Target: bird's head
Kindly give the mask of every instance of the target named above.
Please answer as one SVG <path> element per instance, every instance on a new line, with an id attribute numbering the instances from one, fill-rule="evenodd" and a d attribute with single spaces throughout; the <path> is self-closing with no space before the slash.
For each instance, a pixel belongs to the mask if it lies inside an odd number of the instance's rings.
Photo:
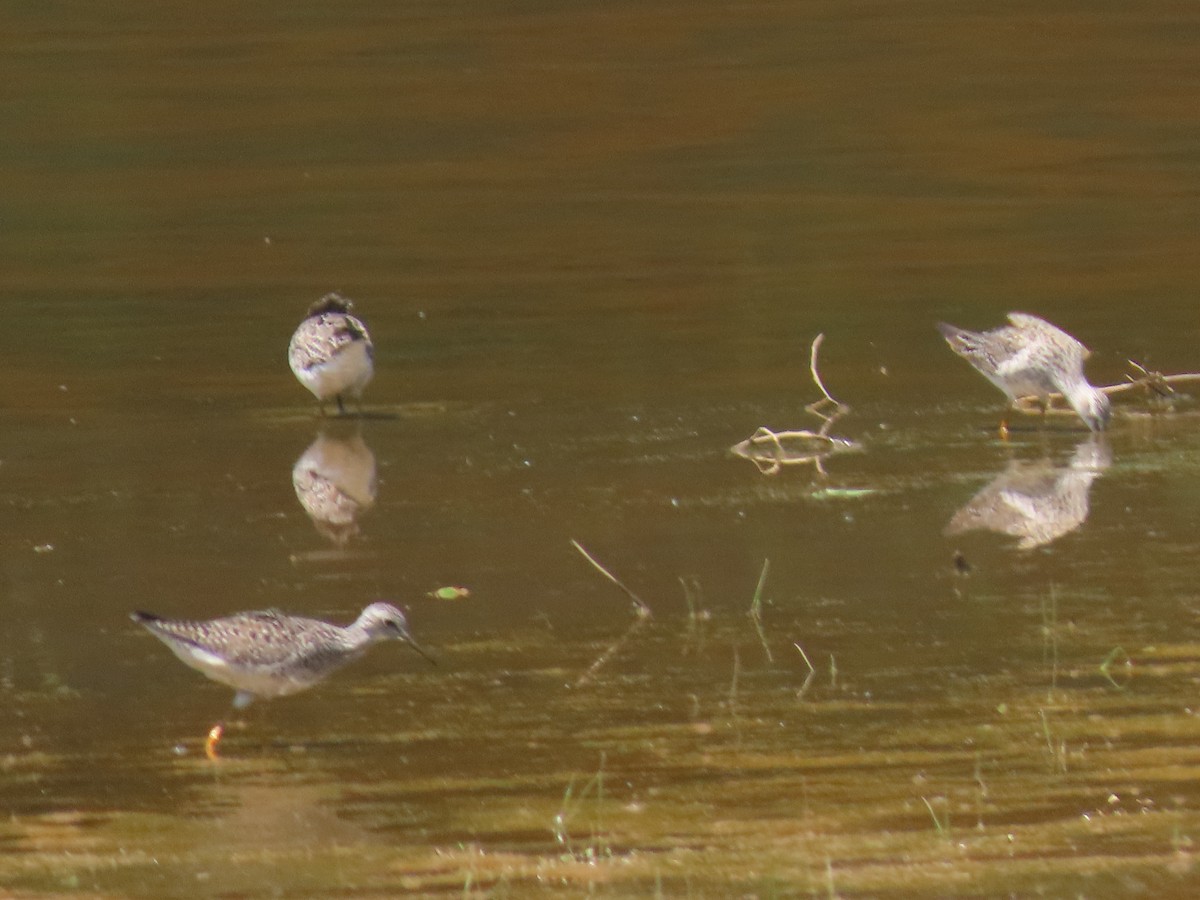
<path id="1" fill-rule="evenodd" d="M 371 604 L 363 610 L 355 624 L 373 640 L 402 640 L 433 664 L 437 664 L 434 658 L 417 643 L 410 633 L 404 613 L 399 608 L 389 603 L 381 601 Z"/>

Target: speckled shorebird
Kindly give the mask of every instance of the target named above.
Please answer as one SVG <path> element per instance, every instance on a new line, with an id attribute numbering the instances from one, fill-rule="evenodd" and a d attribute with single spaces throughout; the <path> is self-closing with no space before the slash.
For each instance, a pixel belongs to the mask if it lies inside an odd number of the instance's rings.
<path id="1" fill-rule="evenodd" d="M 364 389 L 373 376 L 373 345 L 364 323 L 352 314 L 353 302 L 334 291 L 326 295 L 312 305 L 291 338 L 288 354 L 289 365 L 299 381 L 317 397 L 323 413 L 325 400 L 336 399 L 339 413 L 345 413 L 343 397 L 359 400 Z"/>
<path id="2" fill-rule="evenodd" d="M 435 661 L 411 638 L 403 612 L 387 602 L 375 602 L 365 608 L 353 624 L 340 626 L 314 619 L 288 615 L 275 610 L 243 612 L 228 617 L 209 620 L 167 620 L 145 612 L 133 612 L 130 617 L 165 643 L 183 662 L 212 679 L 236 689 L 233 707 L 241 710 L 257 698 L 275 698 L 308 689 L 338 669 L 363 655 L 371 644 L 395 638 L 408 644 L 431 662 Z M 205 753 L 213 760 L 225 726 L 220 722 L 211 729 L 205 743 Z"/>
<path id="3" fill-rule="evenodd" d="M 938 328 L 953 350 L 966 359 L 990 381 L 1006 394 L 1012 404 L 1022 397 L 1035 396 L 1045 411 L 1050 394 L 1061 393 L 1090 430 L 1099 432 L 1105 428 L 1110 416 L 1110 402 L 1103 392 L 1089 384 L 1084 375 L 1083 362 L 1091 353 L 1083 344 L 1064 331 L 1036 316 L 1015 312 L 1007 315 L 1011 324 L 986 332 L 973 332 L 940 322 Z"/>

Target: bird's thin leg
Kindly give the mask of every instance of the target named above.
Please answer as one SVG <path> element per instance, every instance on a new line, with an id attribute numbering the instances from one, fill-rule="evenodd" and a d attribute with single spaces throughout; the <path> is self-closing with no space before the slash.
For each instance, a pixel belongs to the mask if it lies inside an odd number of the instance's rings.
<path id="1" fill-rule="evenodd" d="M 219 755 L 217 751 L 217 746 L 223 736 L 225 728 L 225 720 L 222 720 L 211 728 L 205 740 L 205 754 L 208 759 L 215 761 L 219 759 Z M 241 711 L 251 704 L 255 698 L 255 694 L 240 689 L 235 695 L 232 702 L 232 711 Z"/>
<path id="2" fill-rule="evenodd" d="M 338 416 L 345 416 L 346 413 L 344 405 L 341 394 L 337 394 L 336 397 L 338 409 Z"/>
<path id="3" fill-rule="evenodd" d="M 217 751 L 217 746 L 221 739 L 224 733 L 224 722 L 219 722 L 211 728 L 206 737 L 204 746 L 205 750 L 205 754 L 208 759 L 215 762 L 219 759 L 219 755 Z"/>

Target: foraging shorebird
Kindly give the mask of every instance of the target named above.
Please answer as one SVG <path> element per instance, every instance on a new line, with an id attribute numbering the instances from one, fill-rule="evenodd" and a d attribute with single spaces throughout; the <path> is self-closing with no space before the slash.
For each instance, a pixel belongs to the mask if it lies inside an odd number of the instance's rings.
<path id="1" fill-rule="evenodd" d="M 291 339 L 288 352 L 289 365 L 299 381 L 317 397 L 323 413 L 325 400 L 335 397 L 340 415 L 345 413 L 343 396 L 359 400 L 363 390 L 373 375 L 373 345 L 364 323 L 352 314 L 353 302 L 336 292 L 324 296 L 310 307 L 304 321 L 298 326 Z"/>
<path id="2" fill-rule="evenodd" d="M 1089 495 L 1092 484 L 1112 463 L 1111 453 L 1102 435 L 1092 434 L 1078 446 L 1066 467 L 1045 462 L 1013 462 L 953 515 L 944 532 L 948 536 L 975 530 L 987 530 L 1018 538 L 1018 549 L 1027 550 L 1046 545 L 1081 526 L 1089 515 Z"/>
<path id="3" fill-rule="evenodd" d="M 236 689 L 233 709 L 243 709 L 258 697 L 265 699 L 292 694 L 312 687 L 338 669 L 363 655 L 372 644 L 389 639 L 402 640 L 431 662 L 435 660 L 413 640 L 402 612 L 388 602 L 375 602 L 366 607 L 351 625 L 339 626 L 319 620 L 283 614 L 275 610 L 243 612 L 227 617 L 209 620 L 169 620 L 144 612 L 133 612 L 130 617 L 166 644 L 179 659 L 208 677 Z M 225 728 L 222 721 L 210 729 L 204 746 L 207 757 L 217 759 L 216 748 Z"/>
<path id="4" fill-rule="evenodd" d="M 1083 372 L 1083 362 L 1091 353 L 1082 343 L 1055 326 L 1035 316 L 1015 312 L 1007 315 L 1011 324 L 986 332 L 973 332 L 940 322 L 938 328 L 953 350 L 965 359 L 1008 396 L 1011 403 L 1028 396 L 1036 397 L 1045 412 L 1050 394 L 1061 393 L 1091 431 L 1101 431 L 1107 426 L 1111 411 L 1110 402 L 1103 392 L 1089 384 Z"/>

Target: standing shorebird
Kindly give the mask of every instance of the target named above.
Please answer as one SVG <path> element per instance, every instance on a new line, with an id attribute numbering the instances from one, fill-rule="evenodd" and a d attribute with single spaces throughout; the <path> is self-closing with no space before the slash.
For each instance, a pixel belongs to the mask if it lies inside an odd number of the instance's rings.
<path id="1" fill-rule="evenodd" d="M 1011 324 L 985 332 L 973 332 L 940 322 L 938 328 L 953 350 L 965 359 L 1008 396 L 1011 404 L 1028 395 L 1036 397 L 1045 413 L 1051 393 L 1061 393 L 1091 431 L 1102 431 L 1108 423 L 1111 410 L 1107 395 L 1087 382 L 1083 370 L 1083 362 L 1091 353 L 1082 343 L 1057 327 L 1035 316 L 1015 312 L 1007 315 Z"/>
<path id="2" fill-rule="evenodd" d="M 402 640 L 431 662 L 435 660 L 416 643 L 409 632 L 403 612 L 386 602 L 375 602 L 365 608 L 354 623 L 342 627 L 319 620 L 288 615 L 272 610 L 246 612 L 211 620 L 167 620 L 145 612 L 133 612 L 130 617 L 165 643 L 183 662 L 212 679 L 236 689 L 233 709 L 243 709 L 258 697 L 266 699 L 292 694 L 309 688 L 343 666 L 363 655 L 371 644 L 390 639 Z M 225 727 L 222 721 L 209 730 L 204 749 L 209 759 L 217 759 L 216 748 Z"/>
<path id="3" fill-rule="evenodd" d="M 326 295 L 312 305 L 291 338 L 288 354 L 289 365 L 299 381 L 317 397 L 323 413 L 325 401 L 335 397 L 340 415 L 345 413 L 343 396 L 359 400 L 363 390 L 373 375 L 373 345 L 364 323 L 352 314 L 353 302 L 334 291 Z"/>

